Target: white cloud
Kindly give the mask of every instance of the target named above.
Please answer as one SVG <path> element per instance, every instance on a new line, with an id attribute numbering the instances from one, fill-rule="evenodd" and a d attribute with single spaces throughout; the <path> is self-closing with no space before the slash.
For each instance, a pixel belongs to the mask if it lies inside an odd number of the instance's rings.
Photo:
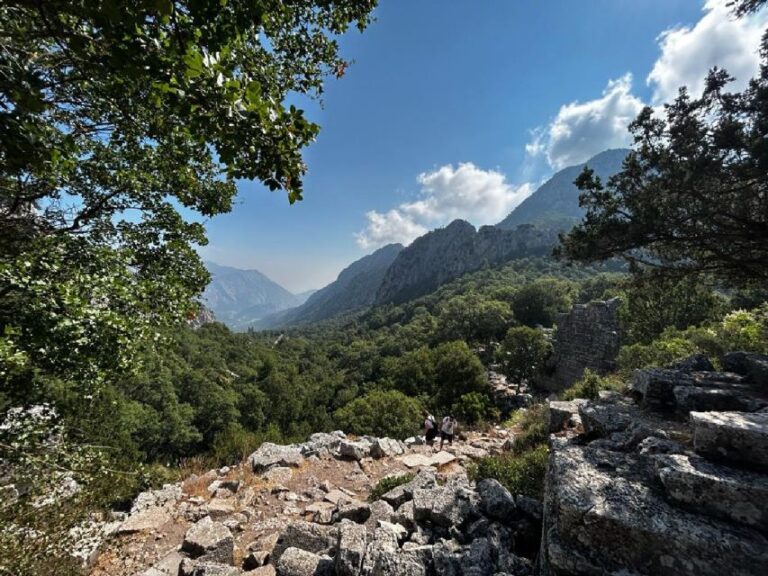
<path id="1" fill-rule="evenodd" d="M 631 140 L 626 126 L 634 119 L 643 107 L 643 102 L 631 93 L 632 83 L 632 74 L 628 74 L 609 82 L 601 97 L 587 102 L 573 102 L 562 106 L 555 118 L 547 127 L 534 130 L 532 141 L 526 145 L 526 152 L 532 156 L 545 154 L 551 167 L 558 169 L 583 162 L 601 151 L 628 145 Z"/>
<path id="2" fill-rule="evenodd" d="M 704 6 L 704 15 L 695 25 L 672 28 L 662 32 L 658 38 L 661 53 L 646 80 L 653 90 L 653 103 L 657 105 L 674 100 L 681 86 L 687 86 L 692 95 L 699 96 L 704 88 L 704 80 L 709 70 L 715 66 L 725 69 L 737 80 L 729 86 L 734 90 L 743 88 L 759 69 L 759 46 L 764 27 L 768 21 L 768 11 L 763 10 L 757 14 L 742 18 L 735 18 L 726 5 L 727 0 L 708 0 Z"/>
<path id="3" fill-rule="evenodd" d="M 401 204 L 385 213 L 370 211 L 365 215 L 368 221 L 365 229 L 356 235 L 358 244 L 366 249 L 394 242 L 409 243 L 432 227 L 444 225 L 457 218 L 466 219 L 476 225 L 495 223 L 502 219 L 534 190 L 529 183 L 518 186 L 509 185 L 503 173 L 492 170 L 484 170 L 471 163 L 460 163 L 457 167 L 446 165 L 419 175 L 417 180 L 421 187 L 419 199 Z"/>

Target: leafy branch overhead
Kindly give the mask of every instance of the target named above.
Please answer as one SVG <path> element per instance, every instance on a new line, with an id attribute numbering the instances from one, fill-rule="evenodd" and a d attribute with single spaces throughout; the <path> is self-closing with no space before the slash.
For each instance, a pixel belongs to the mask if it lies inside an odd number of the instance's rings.
<path id="1" fill-rule="evenodd" d="M 580 202 L 587 210 L 584 220 L 563 238 L 562 253 L 576 260 L 591 261 L 620 257 L 635 265 L 647 266 L 665 274 L 708 273 L 736 286 L 758 285 L 768 280 L 768 142 L 765 137 L 768 124 L 768 39 L 763 40 L 761 70 L 742 93 L 727 92 L 727 86 L 732 79 L 724 70 L 712 69 L 701 97 L 694 98 L 683 87 L 674 102 L 665 106 L 663 114 L 659 115 L 650 107 L 646 108 L 629 127 L 634 139 L 634 149 L 625 160 L 622 171 L 604 183 L 586 168 L 575 183 L 581 190 Z"/>
<path id="2" fill-rule="evenodd" d="M 377 0 L 139 0 L 128 2 L 117 0 L 11 0 L 0 5 L 0 282 L 0 333 L 12 334 L 13 349 L 47 353 L 79 330 L 77 350 L 100 341 L 106 334 L 145 317 L 152 325 L 166 317 L 181 320 L 209 278 L 192 246 L 207 243 L 200 219 L 230 211 L 238 179 L 258 180 L 272 190 L 284 190 L 292 203 L 302 198 L 303 150 L 318 135 L 319 127 L 288 101 L 294 93 L 320 98 L 326 76 L 341 76 L 346 64 L 339 54 L 337 38 L 351 26 L 365 29 Z M 121 349 L 117 340 L 106 337 L 103 342 Z M 26 318 L 24 310 L 40 310 L 34 318 Z"/>

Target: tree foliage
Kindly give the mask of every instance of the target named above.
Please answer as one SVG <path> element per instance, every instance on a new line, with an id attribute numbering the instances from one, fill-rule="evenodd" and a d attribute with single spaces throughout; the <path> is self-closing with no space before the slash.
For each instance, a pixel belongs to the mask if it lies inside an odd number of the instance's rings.
<path id="1" fill-rule="evenodd" d="M 342 75 L 345 63 L 338 54 L 337 37 L 353 24 L 364 29 L 376 0 L 297 2 L 219 0 L 119 2 L 115 0 L 26 2 L 13 0 L 0 5 L 0 332 L 2 361 L 79 382 L 94 383 L 127 366 L 158 324 L 184 321 L 208 277 L 193 247 L 206 242 L 201 219 L 230 210 L 238 179 L 257 179 L 273 190 L 285 189 L 291 202 L 302 198 L 303 150 L 317 135 L 319 128 L 285 100 L 291 92 L 319 96 L 328 74 Z"/>
<path id="2" fill-rule="evenodd" d="M 636 266 L 641 265 L 669 275 L 709 273 L 734 286 L 760 285 L 768 281 L 768 142 L 765 137 L 768 126 L 768 40 L 766 36 L 761 51 L 763 63 L 758 74 L 743 92 L 731 93 L 725 88 L 732 79 L 724 70 L 713 69 L 708 76 L 703 94 L 698 98 L 692 97 L 684 87 L 674 102 L 666 106 L 660 117 L 648 106 L 629 127 L 634 139 L 634 150 L 627 156 L 622 171 L 604 184 L 587 167 L 575 183 L 581 189 L 580 204 L 587 209 L 585 219 L 562 239 L 562 252 L 572 259 L 590 262 L 619 256 Z"/>
<path id="3" fill-rule="evenodd" d="M 551 344 L 542 330 L 523 326 L 510 328 L 497 351 L 496 358 L 500 365 L 502 371 L 509 380 L 519 384 L 525 381 L 531 381 L 541 369 L 552 350 Z"/>

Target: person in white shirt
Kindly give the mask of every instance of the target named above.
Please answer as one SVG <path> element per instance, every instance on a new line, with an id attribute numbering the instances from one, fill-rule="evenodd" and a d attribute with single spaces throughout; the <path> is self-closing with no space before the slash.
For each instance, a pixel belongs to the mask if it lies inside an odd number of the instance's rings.
<path id="1" fill-rule="evenodd" d="M 454 437 L 455 430 L 457 423 L 455 419 L 452 415 L 448 415 L 443 419 L 441 427 L 441 433 L 440 450 L 442 450 L 444 441 L 447 440 L 449 445 L 451 445 Z"/>

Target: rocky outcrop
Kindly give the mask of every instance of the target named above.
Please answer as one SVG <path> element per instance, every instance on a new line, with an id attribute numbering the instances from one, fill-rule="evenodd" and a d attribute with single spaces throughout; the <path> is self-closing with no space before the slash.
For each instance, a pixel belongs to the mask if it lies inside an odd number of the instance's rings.
<path id="1" fill-rule="evenodd" d="M 456 220 L 444 228 L 434 230 L 416 239 L 412 244 L 401 251 L 386 271 L 376 297 L 375 304 L 398 303 L 429 293 L 445 283 L 464 274 L 478 270 L 484 266 L 498 264 L 525 257 L 548 255 L 557 241 L 557 233 L 554 229 L 524 225 L 507 231 L 490 226 L 481 227 L 478 231 L 466 221 Z"/>
<path id="2" fill-rule="evenodd" d="M 600 398 L 578 405 L 582 428 L 568 428 L 552 437 L 549 468 L 547 474 L 540 561 L 542 576 L 579 576 L 621 573 L 636 576 L 701 576 L 726 574 L 752 576 L 768 573 L 768 473 L 768 412 L 762 411 L 764 392 L 759 385 L 737 374 L 716 372 L 702 358 L 689 358 L 668 369 L 638 370 L 629 384 L 633 399 L 616 393 L 601 393 Z M 568 422 L 574 406 L 553 403 L 551 425 Z M 736 401 L 753 412 L 716 411 L 718 407 Z M 716 399 L 691 401 L 692 395 L 679 392 L 712 392 Z M 710 411 L 689 411 L 693 404 L 705 406 Z"/>
<path id="3" fill-rule="evenodd" d="M 607 301 L 598 301 L 587 304 L 576 304 L 569 313 L 559 314 L 556 320 L 556 328 L 553 345 L 553 353 L 546 364 L 545 375 L 536 380 L 537 387 L 557 391 L 570 386 L 580 378 L 586 369 L 602 374 L 615 369 L 615 360 L 621 344 L 621 333 L 617 313 L 620 301 L 617 297 Z"/>

